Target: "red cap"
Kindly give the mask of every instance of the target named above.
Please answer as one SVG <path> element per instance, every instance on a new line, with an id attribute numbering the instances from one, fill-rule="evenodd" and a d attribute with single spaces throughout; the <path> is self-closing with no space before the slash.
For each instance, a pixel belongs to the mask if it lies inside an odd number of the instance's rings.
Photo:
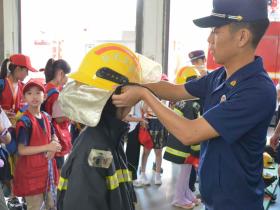
<path id="1" fill-rule="evenodd" d="M 13 63 L 15 65 L 26 67 L 27 69 L 33 72 L 37 72 L 37 70 L 31 66 L 30 58 L 28 56 L 21 54 L 13 54 L 10 58 L 11 63 Z"/>
<path id="2" fill-rule="evenodd" d="M 41 80 L 39 79 L 31 79 L 24 85 L 23 90 L 23 94 L 27 91 L 32 87 L 35 86 L 37 87 L 45 93 L 45 89 L 43 84 Z"/>

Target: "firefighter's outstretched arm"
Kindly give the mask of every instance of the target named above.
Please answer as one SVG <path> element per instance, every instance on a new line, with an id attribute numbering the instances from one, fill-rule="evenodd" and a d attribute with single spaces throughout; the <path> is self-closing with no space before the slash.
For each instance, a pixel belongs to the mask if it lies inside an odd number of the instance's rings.
<path id="1" fill-rule="evenodd" d="M 163 105 L 149 90 L 143 87 L 135 86 L 125 86 L 122 90 L 122 94 L 118 95 L 113 95 L 113 103 L 118 107 L 130 106 L 140 100 L 144 100 L 153 111 L 154 111 L 158 118 L 168 131 L 171 133 L 185 145 L 189 145 L 197 143 L 219 136 L 217 132 L 203 117 L 193 120 L 188 120 L 183 117 L 179 116 L 171 110 Z M 192 99 L 192 96 L 184 90 L 186 92 L 185 95 Z M 166 90 L 168 92 L 172 92 L 174 91 Z"/>
<path id="2" fill-rule="evenodd" d="M 150 83 L 142 85 L 148 88 L 153 92 L 161 99 L 172 101 L 178 101 L 183 100 L 194 99 L 195 97 L 188 93 L 185 88 L 184 85 L 178 85 L 166 81 L 162 81 L 155 83 Z"/>

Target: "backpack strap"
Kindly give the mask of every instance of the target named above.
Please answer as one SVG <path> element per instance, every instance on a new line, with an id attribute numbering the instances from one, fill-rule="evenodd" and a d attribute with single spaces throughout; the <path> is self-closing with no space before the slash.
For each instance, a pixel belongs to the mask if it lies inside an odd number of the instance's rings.
<path id="1" fill-rule="evenodd" d="M 6 145 L 6 147 L 9 153 L 12 154 L 16 154 L 17 150 L 17 137 L 19 129 L 22 127 L 26 128 L 26 134 L 28 138 L 30 138 L 32 130 L 32 124 L 30 118 L 26 115 L 22 115 L 19 120 L 17 120 L 16 130 L 11 132 L 11 136 L 12 138 L 10 143 Z"/>
<path id="2" fill-rule="evenodd" d="M 20 118 L 20 122 L 21 120 L 27 129 L 28 133 L 27 132 L 28 138 L 30 138 L 32 129 L 32 124 L 30 118 L 26 115 L 24 115 Z"/>
<path id="3" fill-rule="evenodd" d="M 18 110 L 22 113 L 24 113 L 28 108 L 28 104 L 25 105 L 21 108 Z"/>
<path id="4" fill-rule="evenodd" d="M 57 89 L 56 88 L 52 88 L 48 90 L 46 99 L 44 101 L 41 105 L 41 111 L 46 111 L 46 108 L 45 108 L 47 100 L 54 94 L 57 93 L 59 93 Z"/>
<path id="5" fill-rule="evenodd" d="M 45 111 L 41 111 L 41 113 L 43 113 L 47 118 L 49 123 L 51 124 L 52 123 L 52 119 L 50 115 L 46 112 Z"/>
<path id="6" fill-rule="evenodd" d="M 55 88 L 51 88 L 47 93 L 47 98 L 51 97 L 53 94 L 58 93 L 59 93 L 57 89 Z"/>
<path id="7" fill-rule="evenodd" d="M 5 87 L 5 79 L 0 79 L 0 99 L 2 97 L 2 93 Z"/>

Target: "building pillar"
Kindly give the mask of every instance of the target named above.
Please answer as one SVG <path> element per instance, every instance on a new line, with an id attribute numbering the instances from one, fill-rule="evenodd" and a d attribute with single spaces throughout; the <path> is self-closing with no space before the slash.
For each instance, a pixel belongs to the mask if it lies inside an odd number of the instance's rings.
<path id="1" fill-rule="evenodd" d="M 136 36 L 136 51 L 162 64 L 163 68 L 163 72 L 167 73 L 168 59 L 169 25 L 170 0 L 138 0 L 137 7 L 137 13 Z"/>
<path id="2" fill-rule="evenodd" d="M 5 58 L 9 57 L 11 54 L 20 52 L 20 0 L 0 0 L 0 59 L 1 61 Z"/>

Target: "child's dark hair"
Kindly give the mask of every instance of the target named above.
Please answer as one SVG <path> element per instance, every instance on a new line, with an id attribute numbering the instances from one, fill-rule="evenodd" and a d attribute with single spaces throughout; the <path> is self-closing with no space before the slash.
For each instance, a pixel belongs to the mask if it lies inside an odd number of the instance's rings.
<path id="1" fill-rule="evenodd" d="M 116 117 L 117 111 L 117 107 L 113 104 L 112 97 L 112 95 L 108 100 L 104 107 L 101 115 L 101 118 L 102 120 L 105 115 L 110 116 Z M 124 85 L 120 85 L 122 86 L 119 86 L 115 89 L 114 94 L 121 94 L 121 90 Z M 137 85 L 139 84 L 129 83 L 132 85 Z"/>
<path id="2" fill-rule="evenodd" d="M 51 58 L 51 59 L 48 60 L 45 69 L 45 75 L 46 83 L 52 81 L 50 80 L 54 79 L 56 72 L 60 69 L 66 74 L 70 73 L 71 69 L 69 65 L 65 60 L 61 59 L 55 60 Z"/>
<path id="3" fill-rule="evenodd" d="M 2 63 L 1 67 L 0 78 L 1 79 L 3 79 L 7 77 L 8 73 L 14 74 L 13 73 L 16 68 L 18 66 L 12 63 L 10 61 L 9 58 L 6 58 Z M 9 64 L 8 66 L 8 62 L 10 62 L 10 63 Z"/>

